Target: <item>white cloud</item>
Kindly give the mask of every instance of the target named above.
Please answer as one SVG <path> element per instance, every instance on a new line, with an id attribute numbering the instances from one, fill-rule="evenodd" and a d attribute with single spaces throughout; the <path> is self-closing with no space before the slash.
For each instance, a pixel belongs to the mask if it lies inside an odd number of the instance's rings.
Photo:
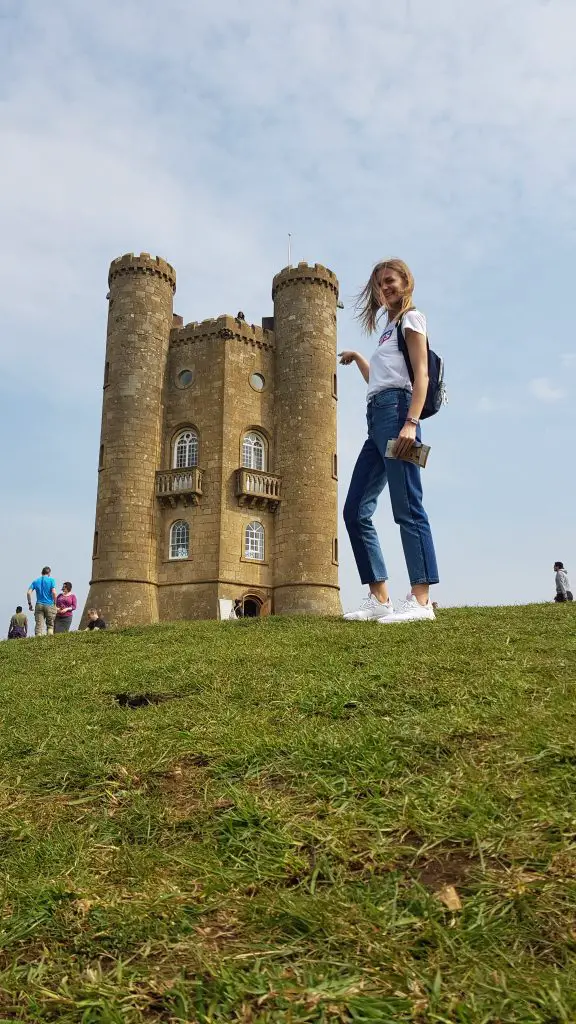
<path id="1" fill-rule="evenodd" d="M 562 389 L 555 387 L 547 377 L 539 377 L 531 380 L 528 386 L 530 393 L 537 399 L 544 402 L 554 402 L 559 401 L 565 397 L 565 393 Z"/>
<path id="2" fill-rule="evenodd" d="M 561 355 L 561 362 L 564 367 L 570 369 L 576 367 L 576 352 L 569 352 Z"/>

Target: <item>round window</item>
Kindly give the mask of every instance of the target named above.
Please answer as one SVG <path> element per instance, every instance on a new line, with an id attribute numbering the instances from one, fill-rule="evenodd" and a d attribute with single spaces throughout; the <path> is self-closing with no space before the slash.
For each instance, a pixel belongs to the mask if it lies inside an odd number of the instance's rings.
<path id="1" fill-rule="evenodd" d="M 257 373 L 253 373 L 250 377 L 250 384 L 253 389 L 257 391 L 262 391 L 265 385 L 265 379 L 261 374 Z"/>
<path id="2" fill-rule="evenodd" d="M 194 377 L 193 371 L 188 369 L 184 369 L 179 372 L 177 376 L 177 383 L 180 388 L 184 388 L 188 387 L 192 384 Z"/>

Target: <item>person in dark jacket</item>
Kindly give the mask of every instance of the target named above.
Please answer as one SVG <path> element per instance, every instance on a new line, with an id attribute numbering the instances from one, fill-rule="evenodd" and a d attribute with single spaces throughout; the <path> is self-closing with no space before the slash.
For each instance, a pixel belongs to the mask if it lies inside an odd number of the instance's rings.
<path id="1" fill-rule="evenodd" d="M 85 631 L 102 630 L 106 630 L 106 624 L 99 611 L 95 609 L 89 609 L 88 614 L 88 624 Z"/>

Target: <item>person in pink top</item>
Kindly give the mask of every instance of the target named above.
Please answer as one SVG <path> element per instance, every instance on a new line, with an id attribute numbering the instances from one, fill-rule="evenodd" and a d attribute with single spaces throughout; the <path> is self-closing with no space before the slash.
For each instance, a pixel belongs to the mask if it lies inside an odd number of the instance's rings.
<path id="1" fill-rule="evenodd" d="M 73 613 L 77 607 L 77 601 L 76 597 L 72 592 L 72 582 L 64 582 L 62 586 L 62 592 L 57 596 L 56 603 L 57 610 L 54 625 L 54 633 L 61 633 L 68 632 L 71 628 Z"/>

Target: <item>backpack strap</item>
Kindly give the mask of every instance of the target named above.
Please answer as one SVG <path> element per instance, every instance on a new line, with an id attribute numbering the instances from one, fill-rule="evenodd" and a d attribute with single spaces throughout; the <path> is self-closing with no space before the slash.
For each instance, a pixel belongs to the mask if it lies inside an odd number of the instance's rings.
<path id="1" fill-rule="evenodd" d="M 404 358 L 409 377 L 412 384 L 414 383 L 414 375 L 404 334 L 402 324 L 404 319 L 405 313 L 411 310 L 406 310 L 400 317 L 397 322 L 397 335 L 398 347 Z"/>
<path id="2" fill-rule="evenodd" d="M 402 324 L 405 314 L 417 308 L 412 306 L 402 314 L 397 323 L 397 331 L 398 347 L 404 358 L 410 380 L 413 385 L 414 382 L 414 374 L 409 355 L 407 344 L 404 335 Z M 429 352 L 430 347 L 429 345 L 428 336 L 426 336 L 427 352 Z"/>

